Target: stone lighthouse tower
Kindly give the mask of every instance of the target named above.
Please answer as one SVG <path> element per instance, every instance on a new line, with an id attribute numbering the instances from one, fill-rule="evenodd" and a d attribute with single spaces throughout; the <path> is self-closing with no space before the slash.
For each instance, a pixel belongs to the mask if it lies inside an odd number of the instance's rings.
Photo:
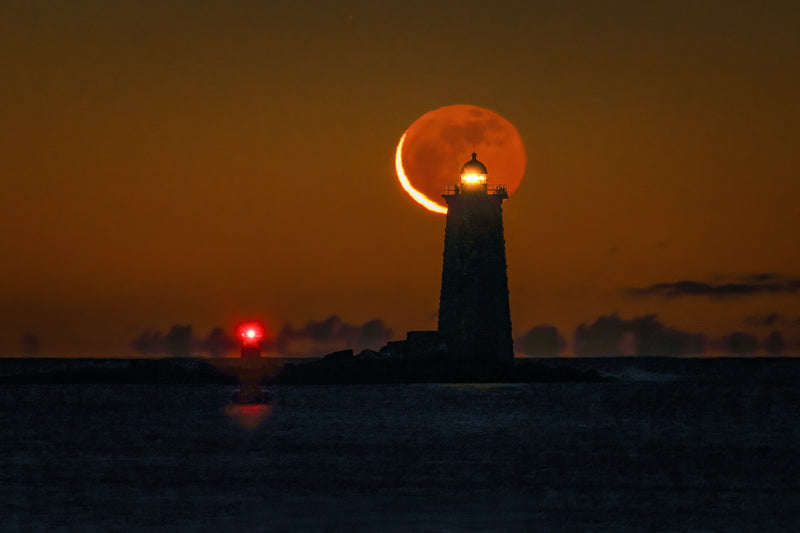
<path id="1" fill-rule="evenodd" d="M 448 356 L 455 361 L 488 366 L 500 366 L 513 364 L 513 351 L 502 211 L 502 202 L 508 197 L 505 185 L 487 185 L 487 169 L 474 152 L 471 159 L 461 168 L 460 183 L 446 187 L 443 195 L 448 207 L 446 222 L 438 327 L 439 336 L 446 343 Z"/>

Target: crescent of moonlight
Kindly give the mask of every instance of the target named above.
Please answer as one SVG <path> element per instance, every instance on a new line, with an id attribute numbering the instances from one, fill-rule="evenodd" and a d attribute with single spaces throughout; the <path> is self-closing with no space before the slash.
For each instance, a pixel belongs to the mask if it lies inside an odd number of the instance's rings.
<path id="1" fill-rule="evenodd" d="M 447 214 L 447 208 L 440 205 L 434 202 L 412 186 L 405 173 L 402 163 L 402 149 L 406 134 L 405 132 L 401 138 L 397 147 L 395 159 L 396 171 L 400 182 L 405 191 L 417 202 L 427 209 L 436 213 L 443 214 Z"/>

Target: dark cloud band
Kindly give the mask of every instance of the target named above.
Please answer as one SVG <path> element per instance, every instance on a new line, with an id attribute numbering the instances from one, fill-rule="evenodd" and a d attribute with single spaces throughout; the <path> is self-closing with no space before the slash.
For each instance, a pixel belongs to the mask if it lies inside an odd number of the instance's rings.
<path id="1" fill-rule="evenodd" d="M 796 294 L 800 288 L 800 279 L 783 277 L 775 274 L 760 273 L 746 276 L 738 279 L 733 282 L 718 284 L 696 281 L 684 280 L 675 282 L 659 283 L 645 287 L 624 289 L 625 294 L 632 296 L 661 296 L 670 298 L 686 296 L 703 296 L 723 298 L 737 296 L 745 296 L 761 294 Z"/>

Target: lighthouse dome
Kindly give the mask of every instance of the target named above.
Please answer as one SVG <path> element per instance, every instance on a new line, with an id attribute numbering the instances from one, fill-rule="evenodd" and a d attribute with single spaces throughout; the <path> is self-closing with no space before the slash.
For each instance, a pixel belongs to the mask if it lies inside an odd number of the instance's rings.
<path id="1" fill-rule="evenodd" d="M 472 159 L 463 165 L 461 171 L 461 175 L 484 175 L 488 174 L 486 166 L 481 162 L 477 160 L 477 154 L 472 152 Z"/>

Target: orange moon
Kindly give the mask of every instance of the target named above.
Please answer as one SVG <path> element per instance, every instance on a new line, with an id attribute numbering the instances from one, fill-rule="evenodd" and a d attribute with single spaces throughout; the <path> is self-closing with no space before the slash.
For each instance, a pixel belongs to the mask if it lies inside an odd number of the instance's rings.
<path id="1" fill-rule="evenodd" d="M 488 171 L 488 183 L 506 185 L 508 194 L 513 194 L 520 184 L 525 173 L 526 157 L 521 137 L 512 123 L 493 111 L 473 105 L 450 105 L 427 112 L 413 123 L 402 136 L 396 150 L 395 163 L 398 178 L 405 191 L 416 201 L 428 210 L 443 214 L 447 212 L 446 205 L 441 197 L 444 186 L 458 183 L 460 179 L 459 173 L 463 164 L 470 160 L 473 151 L 477 153 L 477 159 L 484 163 Z"/>

